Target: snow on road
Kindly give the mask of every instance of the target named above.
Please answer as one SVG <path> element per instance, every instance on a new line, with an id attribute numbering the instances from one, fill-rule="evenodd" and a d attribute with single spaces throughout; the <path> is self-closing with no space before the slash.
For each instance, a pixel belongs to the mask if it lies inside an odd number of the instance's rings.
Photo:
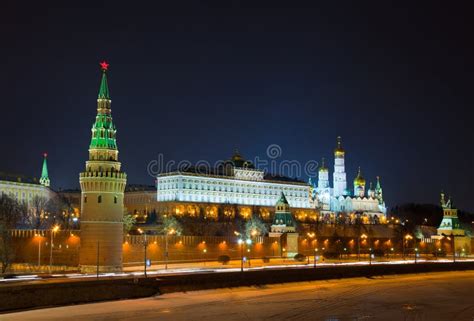
<path id="1" fill-rule="evenodd" d="M 470 321 L 474 320 L 474 299 L 472 292 L 474 285 L 474 271 L 470 272 L 450 272 L 368 278 L 361 278 L 293 283 L 260 287 L 247 287 L 169 294 L 143 299 L 116 301 L 36 310 L 0 315 L 0 320 L 16 321 L 39 320 L 125 320 L 129 321 L 140 320 L 203 320 L 207 321 L 248 320 L 323 320 L 327 321 L 370 320 L 428 320 L 432 321 L 465 320 Z"/>

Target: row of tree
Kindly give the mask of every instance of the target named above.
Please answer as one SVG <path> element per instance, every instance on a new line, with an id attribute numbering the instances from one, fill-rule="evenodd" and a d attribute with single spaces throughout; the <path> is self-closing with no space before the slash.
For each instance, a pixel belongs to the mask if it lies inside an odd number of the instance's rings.
<path id="1" fill-rule="evenodd" d="M 18 202 L 18 201 L 4 194 L 0 195 L 0 253 L 1 273 L 4 274 L 11 264 L 13 257 L 12 237 L 10 231 L 10 230 L 18 227 L 26 218 L 27 208 L 26 204 Z"/>

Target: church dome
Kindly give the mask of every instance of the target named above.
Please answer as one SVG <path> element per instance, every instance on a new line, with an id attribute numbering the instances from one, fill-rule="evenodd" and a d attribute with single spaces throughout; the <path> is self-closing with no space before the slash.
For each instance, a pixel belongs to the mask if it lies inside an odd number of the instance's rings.
<path id="1" fill-rule="evenodd" d="M 343 148 L 342 147 L 342 140 L 341 136 L 338 136 L 337 139 L 337 145 L 334 151 L 334 154 L 336 158 L 343 158 L 345 154 L 345 152 Z"/>
<path id="2" fill-rule="evenodd" d="M 361 172 L 360 168 L 359 166 L 358 174 L 354 180 L 354 185 L 357 186 L 364 186 L 366 185 L 366 181 L 362 175 Z"/>
<path id="3" fill-rule="evenodd" d="M 241 155 L 237 149 L 236 149 L 230 160 L 227 161 L 227 162 L 232 164 L 233 167 L 244 168 L 248 168 L 253 169 L 254 167 L 253 163 L 251 161 L 247 160 Z"/>

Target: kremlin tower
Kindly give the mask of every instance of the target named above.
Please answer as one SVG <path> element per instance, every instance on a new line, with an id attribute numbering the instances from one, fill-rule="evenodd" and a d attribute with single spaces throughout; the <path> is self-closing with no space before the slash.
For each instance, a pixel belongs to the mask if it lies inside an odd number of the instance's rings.
<path id="1" fill-rule="evenodd" d="M 49 187 L 50 185 L 50 181 L 48 172 L 47 161 L 47 153 L 44 153 L 43 156 L 44 157 L 43 161 L 41 177 L 39 181 L 40 181 L 40 184 L 46 187 Z"/>
<path id="2" fill-rule="evenodd" d="M 107 81 L 107 73 L 108 65 L 105 61 L 101 63 L 102 77 L 97 102 L 97 114 L 95 122 L 92 127 L 92 136 L 89 148 L 89 159 L 86 163 L 85 171 L 80 174 L 81 198 L 81 243 L 79 264 L 82 272 L 95 272 L 98 264 L 101 272 L 121 271 L 122 265 L 123 219 L 124 206 L 123 199 L 126 182 L 126 174 L 121 171 L 121 164 L 118 160 L 118 151 L 116 141 L 116 128 L 112 121 L 111 110 L 111 103 Z"/>
<path id="3" fill-rule="evenodd" d="M 339 135 L 337 138 L 337 145 L 334 151 L 335 161 L 334 167 L 333 182 L 333 188 L 334 190 L 333 195 L 336 197 L 347 194 L 347 185 L 344 160 L 345 154 L 344 148 L 343 150 L 342 145 L 342 139 Z"/>

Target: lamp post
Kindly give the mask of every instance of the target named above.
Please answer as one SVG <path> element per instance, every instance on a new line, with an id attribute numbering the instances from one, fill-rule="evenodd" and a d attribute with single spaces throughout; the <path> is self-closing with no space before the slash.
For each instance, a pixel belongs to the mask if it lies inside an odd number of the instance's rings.
<path id="1" fill-rule="evenodd" d="M 310 239 L 310 243 L 312 243 L 314 238 L 315 238 L 315 232 L 308 232 L 307 235 Z M 308 255 L 308 265 L 310 262 L 310 255 Z M 316 241 L 317 243 L 317 240 Z M 311 247 L 311 244 L 310 245 Z"/>
<path id="2" fill-rule="evenodd" d="M 453 263 L 456 263 L 455 242 L 454 236 L 452 232 L 450 235 L 445 235 L 447 234 L 442 233 L 443 237 L 444 237 L 451 241 L 451 246 L 453 253 Z"/>
<path id="3" fill-rule="evenodd" d="M 358 239 L 358 259 L 360 262 L 360 238 L 364 239 L 365 240 L 367 239 L 367 235 L 365 234 L 363 234 L 359 236 Z M 370 257 L 370 254 L 369 255 Z"/>
<path id="4" fill-rule="evenodd" d="M 143 240 L 144 252 L 144 276 L 147 277 L 147 245 L 148 247 L 147 234 L 142 229 L 138 229 L 139 233 L 143 236 Z"/>
<path id="5" fill-rule="evenodd" d="M 238 241 L 239 247 L 240 245 L 241 259 L 241 272 L 243 272 L 243 241 L 244 240 L 240 239 Z"/>
<path id="6" fill-rule="evenodd" d="M 455 242 L 455 237 L 452 233 L 451 236 L 451 241 L 453 252 L 453 263 L 456 263 L 456 257 Z"/>
<path id="7" fill-rule="evenodd" d="M 170 230 L 166 232 L 165 239 L 165 270 L 167 270 L 168 266 L 168 235 L 175 234 L 175 229 L 171 228 Z"/>
<path id="8" fill-rule="evenodd" d="M 38 269 L 40 268 L 41 264 L 41 235 L 39 234 L 34 235 L 38 238 Z"/>
<path id="9" fill-rule="evenodd" d="M 315 248 L 314 253 L 314 268 L 316 268 L 317 260 L 317 258 L 318 248 Z"/>
<path id="10" fill-rule="evenodd" d="M 357 260 L 360 261 L 360 236 L 358 236 L 357 239 Z"/>
<path id="11" fill-rule="evenodd" d="M 240 244 L 241 256 L 241 272 L 243 272 L 244 260 L 244 244 L 251 245 L 252 241 L 250 238 L 248 239 L 244 242 L 244 240 L 240 238 L 238 241 L 239 246 Z"/>
<path id="12" fill-rule="evenodd" d="M 413 238 L 410 234 L 406 234 L 403 239 L 402 243 L 403 247 L 403 259 L 405 259 L 405 250 L 409 240 L 413 239 Z M 405 242 L 407 243 L 405 246 Z"/>
<path id="13" fill-rule="evenodd" d="M 50 271 L 52 270 L 53 260 L 53 252 L 54 242 L 53 244 L 54 238 L 54 233 L 58 231 L 59 231 L 59 225 L 55 225 L 51 230 L 50 250 Z"/>

